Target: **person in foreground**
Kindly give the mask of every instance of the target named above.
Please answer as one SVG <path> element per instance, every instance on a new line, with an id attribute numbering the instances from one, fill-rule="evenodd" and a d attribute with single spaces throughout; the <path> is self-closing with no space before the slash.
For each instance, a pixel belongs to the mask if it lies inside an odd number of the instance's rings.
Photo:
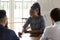
<path id="1" fill-rule="evenodd" d="M 51 25 L 50 27 L 48 27 L 45 29 L 43 34 L 40 40 L 60 40 L 60 8 L 55 8 L 51 11 L 50 15 L 52 23 L 53 24 L 55 25 Z"/>
<path id="2" fill-rule="evenodd" d="M 19 40 L 19 38 L 18 38 L 13 30 L 7 28 L 7 23 L 8 23 L 7 19 L 6 12 L 5 10 L 0 10 L 0 40 Z"/>

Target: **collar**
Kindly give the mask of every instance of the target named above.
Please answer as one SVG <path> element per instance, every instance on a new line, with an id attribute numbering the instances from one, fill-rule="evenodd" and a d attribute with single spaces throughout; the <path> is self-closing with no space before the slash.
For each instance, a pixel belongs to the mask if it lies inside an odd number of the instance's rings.
<path id="1" fill-rule="evenodd" d="M 60 25 L 60 21 L 57 22 L 56 23 L 55 21 L 54 26 L 59 25 Z"/>

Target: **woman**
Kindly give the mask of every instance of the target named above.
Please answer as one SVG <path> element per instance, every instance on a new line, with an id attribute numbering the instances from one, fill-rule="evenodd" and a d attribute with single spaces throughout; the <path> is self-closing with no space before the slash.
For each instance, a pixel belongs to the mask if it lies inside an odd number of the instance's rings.
<path id="1" fill-rule="evenodd" d="M 26 30 L 28 29 L 26 29 L 30 23 L 31 31 L 28 32 L 32 35 L 30 35 L 30 36 L 32 40 L 39 40 L 41 35 L 42 35 L 43 32 L 45 27 L 45 23 L 42 15 L 41 16 L 40 7 L 39 2 L 38 4 L 37 2 L 33 4 L 30 10 L 30 16 L 26 22 L 23 27 L 23 31 L 26 32 L 27 32 Z"/>

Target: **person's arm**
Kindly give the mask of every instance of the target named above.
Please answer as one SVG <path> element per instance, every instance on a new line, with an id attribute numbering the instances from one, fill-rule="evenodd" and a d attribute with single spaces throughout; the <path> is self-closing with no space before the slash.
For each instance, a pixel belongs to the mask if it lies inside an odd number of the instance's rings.
<path id="1" fill-rule="evenodd" d="M 28 26 L 31 20 L 31 18 L 28 18 L 28 19 L 24 25 L 23 28 L 22 33 L 19 32 L 18 34 L 20 38 L 21 37 L 23 32 L 26 33 L 27 30 L 26 29 Z"/>
<path id="2" fill-rule="evenodd" d="M 38 30 L 28 30 L 30 31 L 25 31 L 25 33 L 35 33 L 42 34 L 42 31 Z"/>
<path id="3" fill-rule="evenodd" d="M 24 25 L 23 28 L 23 32 L 22 33 L 26 31 L 26 29 L 28 26 L 31 20 L 31 18 L 30 16 Z"/>
<path id="4" fill-rule="evenodd" d="M 27 28 L 30 22 L 31 18 L 28 18 L 28 19 L 25 24 L 24 23 L 23 29 L 26 29 L 26 26 Z"/>

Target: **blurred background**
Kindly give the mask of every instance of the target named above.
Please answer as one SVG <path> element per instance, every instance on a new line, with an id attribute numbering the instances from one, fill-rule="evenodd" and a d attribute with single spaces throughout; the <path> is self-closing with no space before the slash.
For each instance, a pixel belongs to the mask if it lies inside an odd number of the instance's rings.
<path id="1" fill-rule="evenodd" d="M 60 8 L 60 0 L 0 0 L 0 9 L 2 9 L 6 10 L 8 19 L 8 25 L 9 29 L 11 29 L 15 31 L 18 37 L 18 32 L 22 32 L 23 26 L 27 19 L 30 15 L 29 16 L 30 7 L 31 7 L 33 3 L 38 2 L 39 2 L 39 3 L 41 7 L 41 13 L 44 17 L 46 25 L 47 26 L 51 25 L 50 12 L 52 9 L 57 7 Z M 29 34 L 23 34 L 21 40 L 30 40 Z"/>

